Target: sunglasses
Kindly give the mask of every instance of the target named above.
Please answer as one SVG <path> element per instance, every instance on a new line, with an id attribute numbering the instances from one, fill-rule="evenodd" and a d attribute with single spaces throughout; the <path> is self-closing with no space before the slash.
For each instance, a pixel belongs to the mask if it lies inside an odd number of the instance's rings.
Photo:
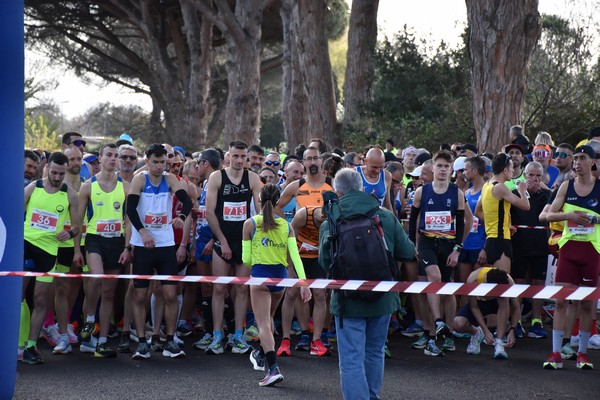
<path id="1" fill-rule="evenodd" d="M 568 154 L 564 152 L 557 152 L 557 157 L 563 159 L 568 157 L 572 155 L 570 154 Z"/>
<path id="2" fill-rule="evenodd" d="M 136 156 L 130 155 L 121 155 L 119 158 L 122 160 L 127 160 L 134 161 L 138 158 Z"/>
<path id="3" fill-rule="evenodd" d="M 538 150 L 534 152 L 534 156 L 537 157 L 548 157 L 550 152 L 542 150 Z"/>
<path id="4" fill-rule="evenodd" d="M 78 139 L 78 140 L 71 141 L 69 144 L 75 145 L 77 147 L 83 146 L 84 148 L 86 145 L 86 141 L 82 139 Z"/>
<path id="5" fill-rule="evenodd" d="M 169 158 L 174 158 L 175 156 L 176 155 L 172 153 L 168 153 L 167 156 Z"/>
<path id="6" fill-rule="evenodd" d="M 279 166 L 280 164 L 280 162 L 278 161 L 265 161 L 264 164 L 268 166 Z"/>

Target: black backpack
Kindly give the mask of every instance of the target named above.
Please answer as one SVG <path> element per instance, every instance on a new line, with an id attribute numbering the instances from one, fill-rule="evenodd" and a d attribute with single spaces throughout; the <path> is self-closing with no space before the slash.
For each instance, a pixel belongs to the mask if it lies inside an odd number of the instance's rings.
<path id="1" fill-rule="evenodd" d="M 353 280 L 390 281 L 397 280 L 398 274 L 397 263 L 388 249 L 384 237 L 379 217 L 375 215 L 380 207 L 375 207 L 366 214 L 357 214 L 345 217 L 341 217 L 336 220 L 335 227 L 329 232 L 334 234 L 330 236 L 334 250 L 331 269 L 331 278 L 338 280 Z M 372 302 L 380 299 L 385 292 L 341 290 L 343 298 L 358 299 Z"/>

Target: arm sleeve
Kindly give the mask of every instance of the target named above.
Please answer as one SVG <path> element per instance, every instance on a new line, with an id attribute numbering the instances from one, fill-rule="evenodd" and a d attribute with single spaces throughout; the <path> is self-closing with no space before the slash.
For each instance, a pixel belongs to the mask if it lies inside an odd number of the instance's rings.
<path id="1" fill-rule="evenodd" d="M 412 242 L 416 244 L 416 240 L 417 220 L 420 212 L 420 208 L 418 207 L 412 206 L 411 209 L 410 217 L 409 222 L 409 238 Z"/>
<path id="2" fill-rule="evenodd" d="M 456 223 L 455 242 L 459 244 L 462 244 L 463 236 L 464 238 L 465 222 L 465 211 L 463 210 L 457 210 L 455 219 Z"/>
<path id="3" fill-rule="evenodd" d="M 139 203 L 140 196 L 136 194 L 129 194 L 127 198 L 127 215 L 132 224 L 138 232 L 145 227 L 144 226 L 141 221 L 141 220 L 137 211 L 137 207 Z"/>
<path id="4" fill-rule="evenodd" d="M 306 279 L 304 268 L 299 254 L 295 237 L 288 237 L 288 250 L 295 269 L 297 275 L 299 279 Z"/>
<path id="5" fill-rule="evenodd" d="M 182 210 L 182 214 L 186 216 L 187 217 L 191 211 L 192 207 L 192 203 L 190 198 L 186 191 L 183 189 L 179 189 L 175 194 L 175 195 L 183 205 Z"/>
<path id="6" fill-rule="evenodd" d="M 251 240 L 243 240 L 242 243 L 242 261 L 248 268 L 252 268 L 251 261 L 252 257 Z"/>

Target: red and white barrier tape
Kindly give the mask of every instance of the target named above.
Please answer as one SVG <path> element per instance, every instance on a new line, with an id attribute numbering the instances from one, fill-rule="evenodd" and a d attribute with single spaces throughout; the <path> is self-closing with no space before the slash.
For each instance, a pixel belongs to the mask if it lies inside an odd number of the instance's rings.
<path id="1" fill-rule="evenodd" d="M 193 283 L 203 283 L 249 285 L 264 285 L 284 287 L 296 287 L 305 286 L 316 289 L 334 289 L 427 294 L 452 295 L 463 295 L 483 297 L 500 297 L 569 300 L 600 300 L 600 288 L 586 287 L 541 286 L 519 284 L 511 285 L 484 283 L 463 283 L 457 282 L 449 283 L 378 281 L 313 279 L 303 280 L 295 279 L 239 277 L 225 276 L 203 276 L 191 275 L 187 276 L 145 275 L 75 274 L 23 272 L 0 271 L 0 276 L 32 277 L 45 276 L 61 278 L 85 278 L 162 280 Z"/>

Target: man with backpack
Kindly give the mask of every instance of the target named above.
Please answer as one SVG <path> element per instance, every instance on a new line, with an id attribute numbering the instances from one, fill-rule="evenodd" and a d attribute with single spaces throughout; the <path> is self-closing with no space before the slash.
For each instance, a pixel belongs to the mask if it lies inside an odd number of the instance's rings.
<path id="1" fill-rule="evenodd" d="M 340 197 L 338 205 L 337 196 L 331 192 L 324 193 L 324 205 L 328 218 L 320 227 L 319 264 L 335 279 L 395 280 L 392 259 L 399 260 L 413 259 L 415 252 L 414 245 L 410 242 L 397 219 L 389 210 L 380 208 L 377 198 L 363 192 L 362 180 L 358 172 L 349 168 L 344 168 L 335 175 L 334 189 Z M 399 294 L 395 292 L 343 291 L 335 290 L 332 294 L 330 307 L 336 322 L 342 392 L 345 399 L 361 399 L 378 398 L 383 381 L 384 361 L 384 348 L 391 314 L 400 308 Z M 386 279 L 372 278 L 386 275 Z"/>

